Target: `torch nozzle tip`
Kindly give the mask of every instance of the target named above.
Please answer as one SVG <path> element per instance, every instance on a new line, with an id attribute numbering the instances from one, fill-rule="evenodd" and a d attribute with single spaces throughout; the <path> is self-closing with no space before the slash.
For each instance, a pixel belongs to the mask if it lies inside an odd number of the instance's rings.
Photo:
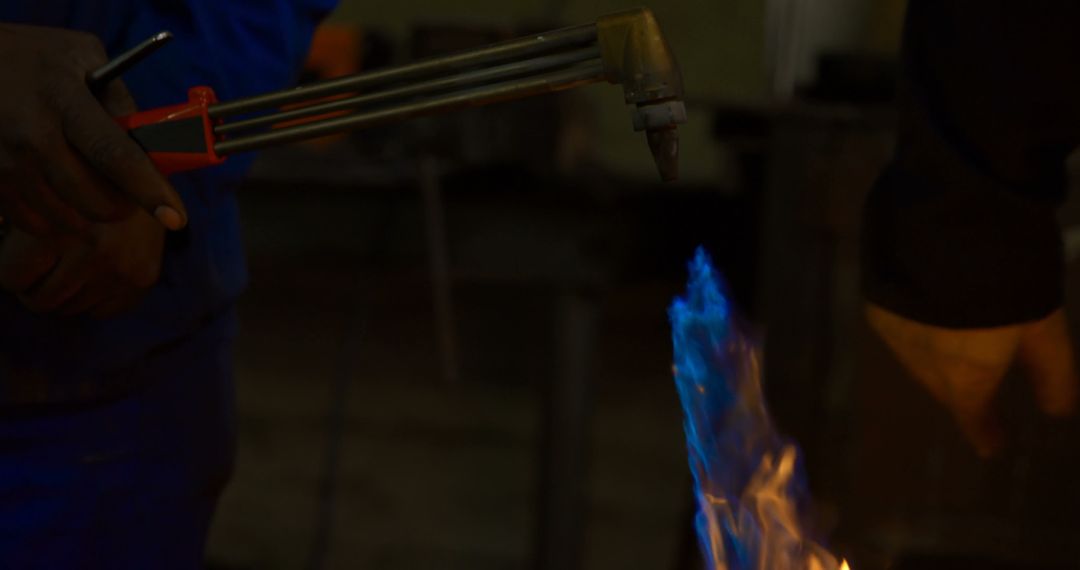
<path id="1" fill-rule="evenodd" d="M 666 128 L 654 129 L 648 129 L 646 133 L 650 149 L 662 180 L 666 182 L 677 180 L 679 175 L 678 168 L 679 145 L 678 130 L 674 125 Z"/>

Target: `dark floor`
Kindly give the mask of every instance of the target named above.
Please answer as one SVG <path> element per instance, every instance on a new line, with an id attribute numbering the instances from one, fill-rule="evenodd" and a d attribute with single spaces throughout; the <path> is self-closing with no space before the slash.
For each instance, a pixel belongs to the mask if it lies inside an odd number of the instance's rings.
<path id="1" fill-rule="evenodd" d="M 328 254 L 318 236 L 281 243 L 258 232 L 266 211 L 254 198 L 248 210 L 252 285 L 241 303 L 242 331 L 237 348 L 240 442 L 237 474 L 223 501 L 209 547 L 211 561 L 224 568 L 293 569 L 306 567 L 313 540 L 333 378 L 344 373 L 348 379 L 344 441 L 327 569 L 514 569 L 528 566 L 537 484 L 538 388 L 551 371 L 551 295 L 542 287 L 464 283 L 454 287 L 462 371 L 459 387 L 450 388 L 441 383 L 431 296 L 422 257 L 415 262 L 385 262 L 345 245 Z M 604 294 L 596 384 L 586 569 L 670 569 L 676 563 L 689 487 L 677 399 L 671 384 L 665 311 L 673 286 L 640 284 Z"/>
<path id="2" fill-rule="evenodd" d="M 364 196 L 347 191 L 300 190 L 246 193 L 242 201 L 253 282 L 240 305 L 243 327 L 237 347 L 240 437 L 238 472 L 223 501 L 208 550 L 215 565 L 230 570 L 311 568 L 330 409 L 344 405 L 343 440 L 325 568 L 515 570 L 530 567 L 536 509 L 541 389 L 553 374 L 555 282 L 543 279 L 489 279 L 482 273 L 456 273 L 453 289 L 461 375 L 456 387 L 443 383 L 419 200 Z M 774 286 L 774 294 L 824 309 L 824 319 L 800 324 L 784 313 L 769 325 L 774 370 L 791 377 L 774 410 L 812 410 L 801 434 L 822 521 L 843 554 L 856 556 L 860 568 L 962 568 L 1009 561 L 1021 567 L 1078 567 L 1080 486 L 1074 470 L 1080 463 L 1080 420 L 1057 426 L 1038 418 L 1023 381 L 1010 380 L 1001 400 L 1016 445 L 998 462 L 979 462 L 959 439 L 947 416 L 913 385 L 854 313 L 830 310 L 829 302 L 857 306 L 857 272 L 827 254 Z M 755 251 L 747 211 L 680 193 L 636 201 L 642 216 L 630 216 L 636 249 L 618 249 L 620 259 L 649 267 L 595 289 L 600 313 L 593 381 L 595 392 L 585 569 L 674 570 L 684 539 L 690 487 L 679 412 L 670 376 L 670 350 L 665 308 L 681 287 L 679 251 L 689 257 L 694 243 L 714 238 L 720 259 L 745 299 L 757 292 L 745 252 Z M 478 210 L 472 201 L 463 214 L 450 204 L 449 232 L 478 251 L 499 253 L 515 271 L 540 271 L 531 254 L 515 256 L 514 235 L 536 251 L 554 252 L 540 269 L 556 271 L 582 250 L 562 237 L 592 225 L 575 211 L 567 218 L 545 205 L 543 221 L 522 208 Z M 842 413 L 825 418 L 815 406 L 831 376 L 845 374 Z M 838 268 L 847 285 L 814 288 L 806 282 Z M 810 368 L 824 350 L 851 365 Z M 1080 291 L 1080 264 L 1072 263 L 1069 291 Z M 344 396 L 332 390 L 343 377 Z M 852 322 L 832 323 L 835 314 Z"/>

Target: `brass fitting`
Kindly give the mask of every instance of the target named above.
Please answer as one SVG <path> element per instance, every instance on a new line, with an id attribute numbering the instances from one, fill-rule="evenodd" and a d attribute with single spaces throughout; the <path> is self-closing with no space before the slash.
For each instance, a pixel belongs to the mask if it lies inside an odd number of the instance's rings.
<path id="1" fill-rule="evenodd" d="M 596 21 L 598 42 L 601 52 L 605 77 L 610 83 L 623 85 L 626 103 L 634 105 L 633 125 L 636 131 L 646 130 L 652 152 L 663 180 L 677 179 L 678 138 L 676 127 L 686 121 L 682 76 L 678 65 L 653 13 L 648 8 L 638 8 L 601 17 Z"/>
<path id="2" fill-rule="evenodd" d="M 603 16 L 596 21 L 598 42 L 601 51 L 606 79 L 611 83 L 623 85 L 627 103 L 637 104 L 666 99 L 680 99 L 684 96 L 681 72 L 653 13 L 648 8 L 638 8 Z"/>

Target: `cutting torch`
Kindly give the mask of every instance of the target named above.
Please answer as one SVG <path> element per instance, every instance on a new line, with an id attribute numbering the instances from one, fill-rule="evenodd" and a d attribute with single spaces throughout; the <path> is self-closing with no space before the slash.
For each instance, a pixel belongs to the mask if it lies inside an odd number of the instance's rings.
<path id="1" fill-rule="evenodd" d="M 666 181 L 678 178 L 678 125 L 687 121 L 680 69 L 651 10 L 641 8 L 603 16 L 590 24 L 566 28 L 401 65 L 329 79 L 302 86 L 228 101 L 218 100 L 211 86 L 190 87 L 185 103 L 149 110 L 116 119 L 143 148 L 162 173 L 169 174 L 218 165 L 232 154 L 404 121 L 411 118 L 546 94 L 604 81 L 622 86 L 626 103 L 631 106 L 634 131 L 644 131 L 661 178 Z M 99 89 L 169 40 L 169 33 L 163 32 L 119 56 L 87 78 L 92 89 Z"/>

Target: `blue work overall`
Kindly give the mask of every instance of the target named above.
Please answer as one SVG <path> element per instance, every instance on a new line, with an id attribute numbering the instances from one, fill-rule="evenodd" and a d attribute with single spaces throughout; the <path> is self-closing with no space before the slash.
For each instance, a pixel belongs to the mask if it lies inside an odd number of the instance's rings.
<path id="1" fill-rule="evenodd" d="M 192 569 L 201 567 L 203 546 L 212 511 L 231 471 L 234 443 L 231 343 L 236 331 L 233 303 L 247 282 L 234 191 L 251 160 L 236 156 L 222 166 L 171 177 L 189 212 L 189 228 L 167 236 L 161 280 L 135 312 L 111 320 L 36 315 L 23 308 L 13 296 L 0 293 L 0 569 Z M 316 24 L 332 7 L 334 0 L 5 0 L 0 3 L 0 22 L 57 27 L 91 32 L 101 38 L 111 56 L 162 30 L 171 30 L 176 39 L 123 76 L 138 105 L 144 109 L 183 102 L 189 86 L 209 85 L 225 100 L 286 87 L 295 80 Z"/>

